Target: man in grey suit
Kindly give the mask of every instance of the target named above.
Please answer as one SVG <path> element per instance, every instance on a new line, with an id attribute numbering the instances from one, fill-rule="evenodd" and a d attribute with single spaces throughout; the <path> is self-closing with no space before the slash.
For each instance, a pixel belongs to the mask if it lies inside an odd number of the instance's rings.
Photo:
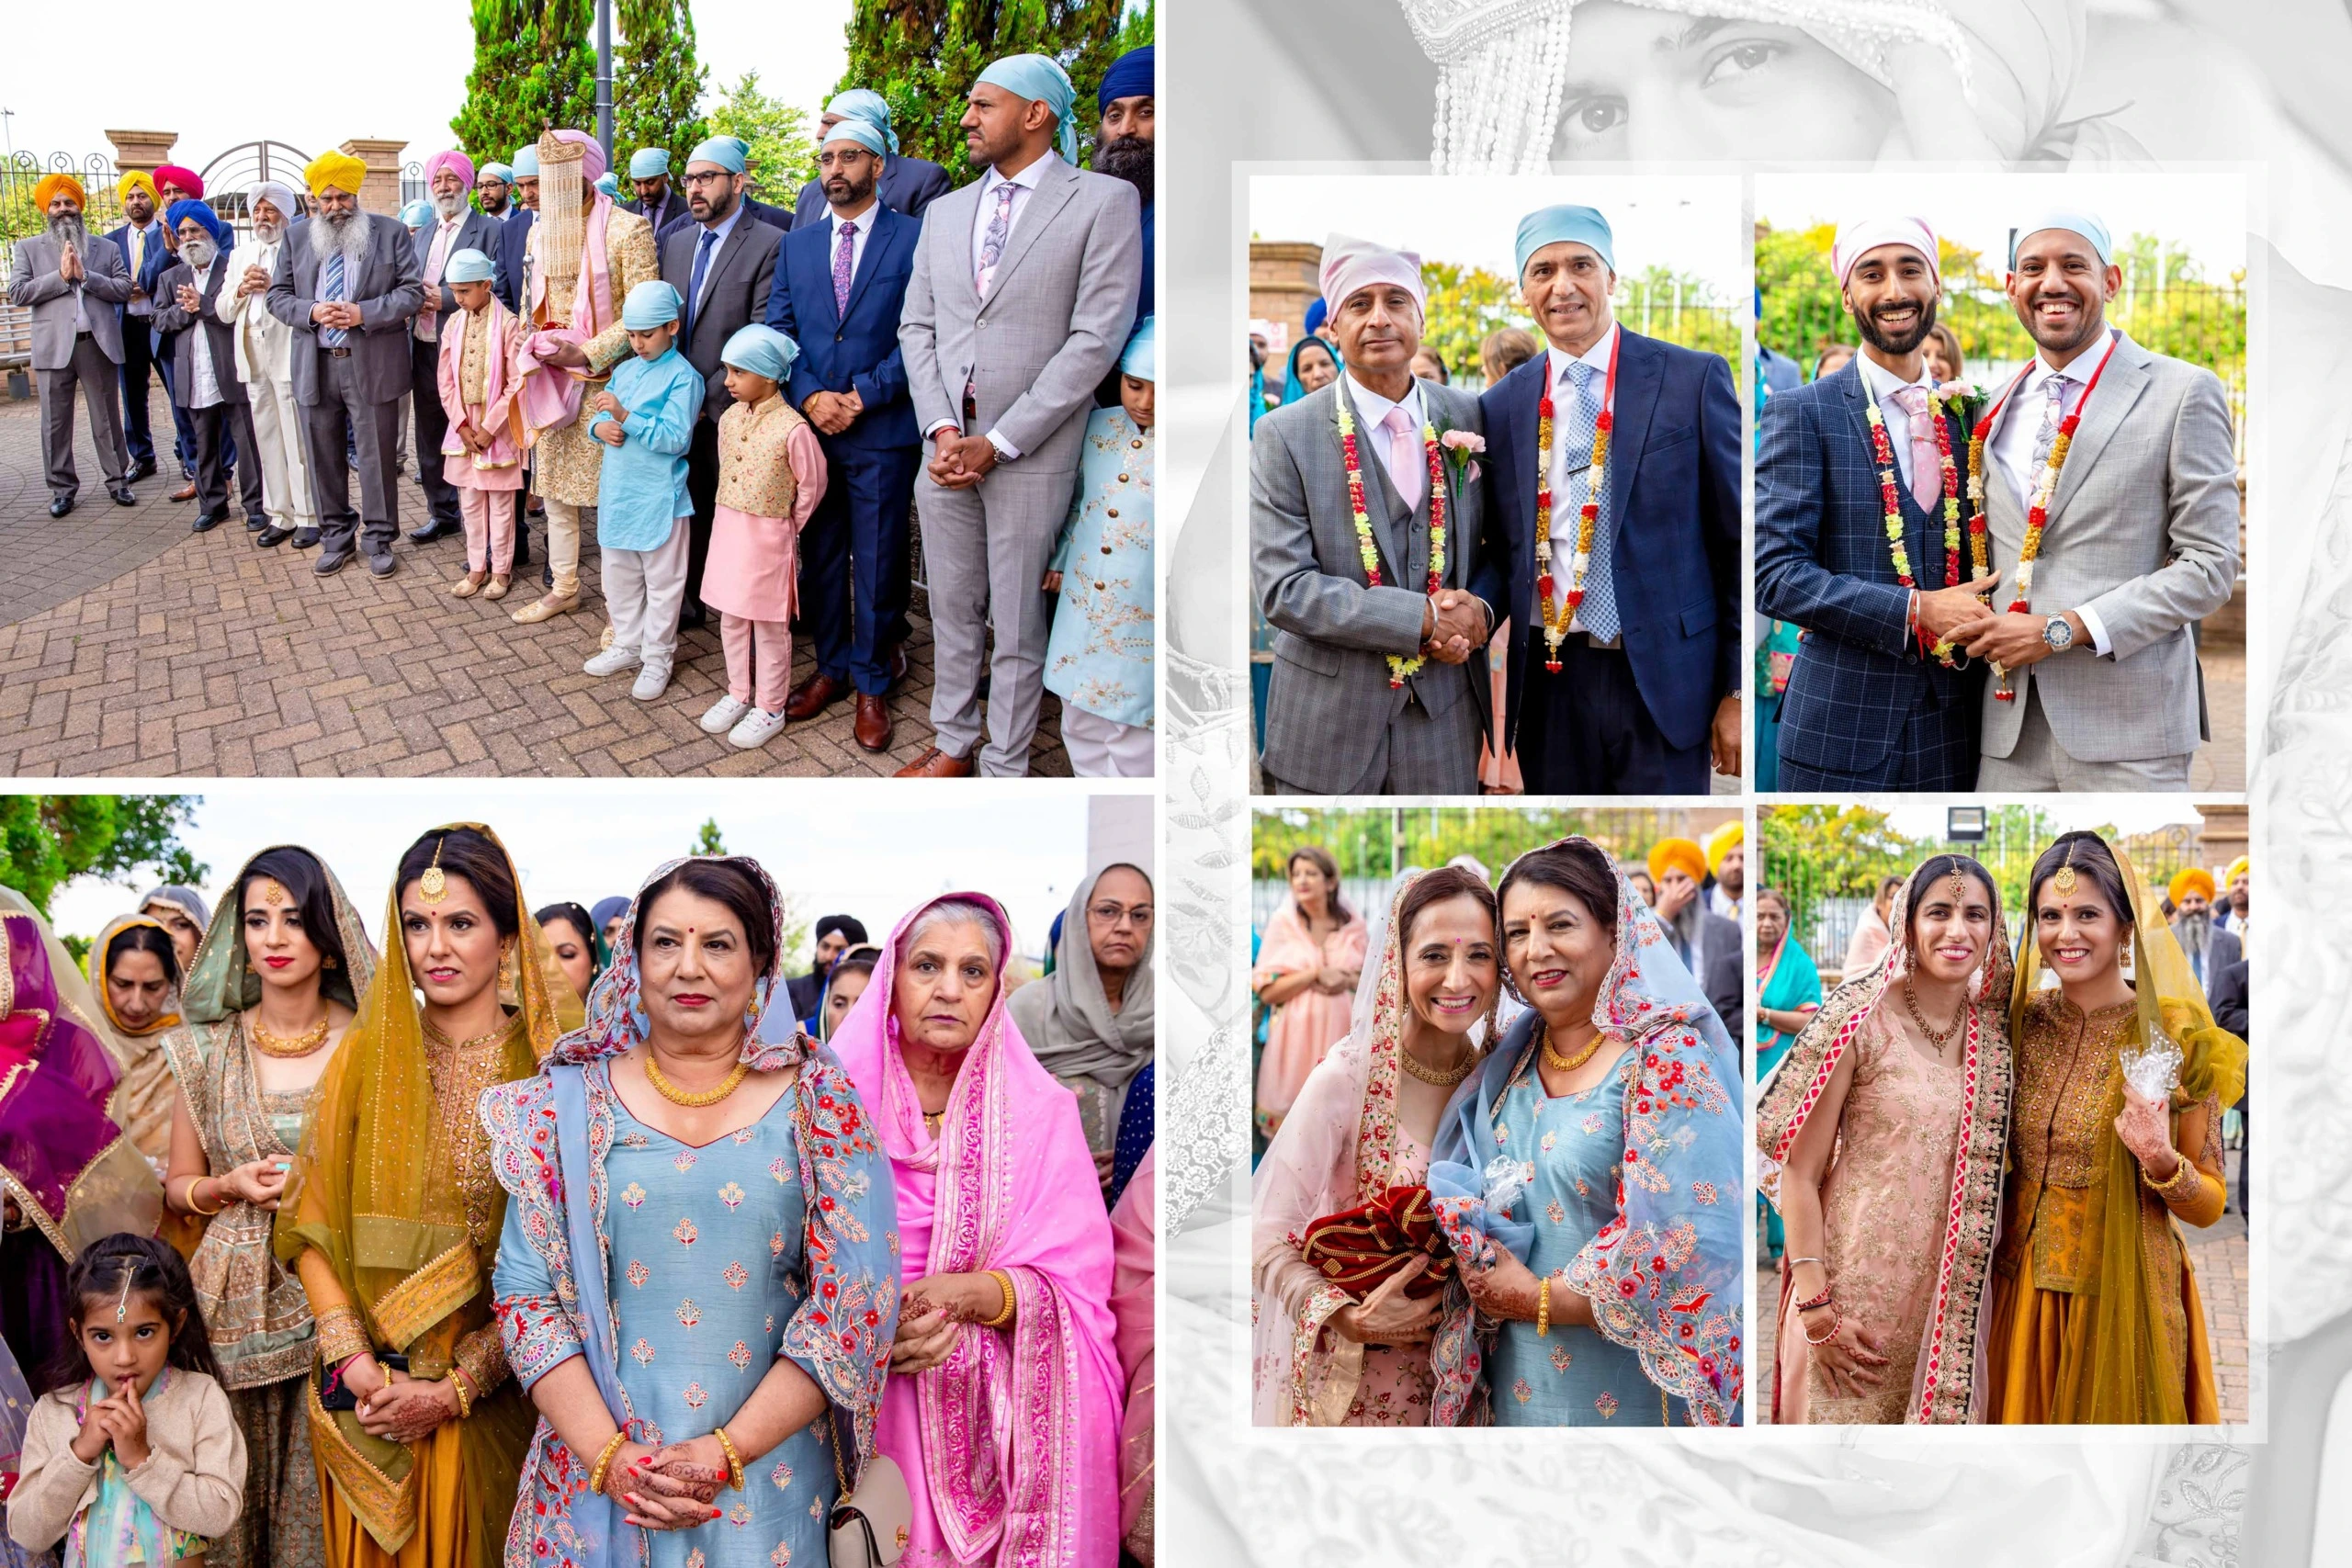
<path id="1" fill-rule="evenodd" d="M 121 319 L 114 307 L 128 300 L 132 284 L 119 250 L 105 237 L 89 234 L 83 222 L 85 195 L 73 176 L 60 173 L 45 176 L 35 188 L 35 201 L 48 220 L 48 231 L 21 239 L 14 245 L 9 296 L 12 303 L 32 310 L 31 362 L 38 378 L 44 455 L 53 519 L 72 511 L 79 491 L 74 454 L 73 396 L 79 386 L 110 494 L 120 505 L 135 505 L 116 393 L 123 356 Z"/>
<path id="2" fill-rule="evenodd" d="M 707 622 L 700 590 L 714 520 L 718 476 L 718 421 L 731 404 L 720 355 L 729 338 L 744 325 L 764 321 L 783 231 L 752 220 L 744 208 L 745 160 L 733 140 L 710 140 L 695 148 L 684 167 L 685 206 L 694 221 L 661 243 L 660 276 L 674 288 L 683 301 L 676 348 L 706 378 L 706 394 L 688 453 L 688 492 L 694 510 L 681 626 L 701 626 Z"/>
<path id="3" fill-rule="evenodd" d="M 1334 235 L 1324 248 L 1320 283 L 1346 371 L 1337 381 L 1261 419 L 1252 438 L 1250 506 L 1253 582 L 1260 607 L 1275 636 L 1261 767 L 1270 794 L 1477 794 L 1479 745 L 1490 724 L 1491 693 L 1485 649 L 1506 589 L 1500 561 L 1476 558 L 1483 491 L 1465 462 L 1439 457 L 1433 478 L 1427 433 L 1482 431 L 1478 400 L 1411 374 L 1426 309 L 1419 257 Z M 1352 430 L 1369 540 L 1359 536 L 1341 423 Z M 1438 526 L 1443 527 L 1443 568 L 1430 582 Z"/>
<path id="4" fill-rule="evenodd" d="M 232 231 L 200 200 L 184 200 L 166 212 L 177 233 L 179 260 L 157 277 L 154 326 L 173 346 L 172 386 L 188 417 L 197 442 L 198 513 L 191 531 L 209 532 L 230 515 L 223 454 L 242 453 L 246 460 L 234 467 L 249 531 L 257 535 L 268 526 L 261 456 L 246 386 L 237 375 L 233 329 L 218 318 L 216 307 L 230 269 L 224 248 L 233 241 Z"/>
<path id="5" fill-rule="evenodd" d="M 2014 229 L 2007 296 L 2041 352 L 1996 400 L 1982 479 L 1994 563 L 2007 579 L 1995 598 L 2009 606 L 1970 618 L 1950 634 L 1994 668 L 1991 699 L 1984 704 L 1977 788 L 1986 791 L 2185 789 L 2205 724 L 2193 626 L 2228 601 L 2239 570 L 2239 509 L 2229 412 L 2221 382 L 2209 371 L 2148 351 L 2106 323 L 2103 311 L 2122 283 L 2103 223 L 2085 212 L 2051 212 Z M 2051 482 L 2049 463 L 2063 422 L 2080 421 L 2062 453 L 2035 558 L 2019 566 L 2032 504 Z"/>
<path id="6" fill-rule="evenodd" d="M 1071 85 L 1060 66 L 1040 55 L 1000 59 L 979 74 L 961 121 L 972 162 L 988 172 L 927 209 L 898 330 L 911 398 L 933 457 L 916 483 L 934 638 L 933 745 L 899 776 L 968 777 L 980 738 L 979 678 L 991 620 L 994 631 L 987 744 L 977 763 L 989 776 L 1025 775 L 1042 697 L 1048 621 L 1043 580 L 1073 491 L 1093 389 L 1119 356 L 1134 321 L 1141 274 L 1139 202 L 1132 184 L 1076 169 Z"/>
<path id="7" fill-rule="evenodd" d="M 396 446 L 400 432 L 399 400 L 413 379 L 408 325 L 422 305 L 423 292 L 412 239 L 395 219 L 362 212 L 356 202 L 364 164 L 347 154 L 329 152 L 305 169 L 315 209 L 281 248 L 267 298 L 272 314 L 296 330 L 289 355 L 296 395 L 304 411 L 306 445 L 323 546 L 313 573 L 332 576 L 363 550 L 371 574 L 386 578 L 396 569 L 391 548 L 398 533 Z M 346 441 L 356 446 L 363 512 L 350 504 Z"/>
<path id="8" fill-rule="evenodd" d="M 2176 874 L 2167 890 L 2177 908 L 2171 927 L 2183 953 L 2211 1001 L 2228 970 L 2244 956 L 2240 936 L 2215 922 L 2212 903 L 2216 887 L 2211 874 L 2201 866 L 2188 866 Z"/>
<path id="9" fill-rule="evenodd" d="M 413 322 L 411 355 L 412 401 L 418 459 L 429 512 L 425 523 L 409 536 L 418 545 L 463 532 L 458 491 L 444 476 L 442 452 L 447 423 L 438 392 L 438 324 L 456 321 L 458 308 L 453 292 L 442 279 L 447 260 L 459 250 L 471 248 L 496 258 L 503 229 L 493 217 L 473 209 L 469 197 L 476 171 L 464 152 L 450 149 L 435 154 L 424 165 L 435 220 L 414 235 L 413 245 L 424 305 Z"/>

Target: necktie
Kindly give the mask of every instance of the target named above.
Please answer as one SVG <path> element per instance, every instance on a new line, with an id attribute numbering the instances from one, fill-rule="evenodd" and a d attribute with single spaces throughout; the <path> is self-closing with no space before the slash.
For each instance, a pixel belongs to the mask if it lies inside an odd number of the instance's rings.
<path id="1" fill-rule="evenodd" d="M 1011 209 L 1017 186 L 1008 179 L 1000 183 L 996 188 L 997 203 L 983 237 L 980 258 L 976 276 L 977 293 L 985 300 L 992 285 L 994 273 L 1009 238 Z"/>
<path id="2" fill-rule="evenodd" d="M 323 268 L 319 299 L 327 302 L 343 302 L 345 296 L 345 275 L 343 256 L 339 249 L 330 254 Z M 322 326 L 318 334 L 320 342 L 328 348 L 341 348 L 347 343 L 347 332 L 340 327 Z"/>
<path id="3" fill-rule="evenodd" d="M 1387 436 L 1387 464 L 1393 485 L 1408 510 L 1418 509 L 1423 490 L 1422 452 L 1410 419 L 1402 407 L 1392 407 L 1381 424 Z"/>
<path id="4" fill-rule="evenodd" d="M 682 335 L 684 341 L 690 342 L 709 259 L 718 237 L 716 231 L 706 227 L 699 240 L 684 310 Z"/>
<path id="5" fill-rule="evenodd" d="M 1899 388 L 1894 394 L 1894 402 L 1905 413 L 1909 455 L 1909 487 L 1912 497 L 1924 509 L 1932 509 L 1941 496 L 1940 456 L 1935 439 L 1935 427 L 1925 388 L 1915 385 Z"/>
<path id="6" fill-rule="evenodd" d="M 2069 378 L 2063 374 L 2053 373 L 2045 385 L 2045 404 L 2041 426 L 2037 434 L 2028 483 L 2029 498 L 2039 492 L 2041 478 L 2064 412 L 2064 393 Z"/>
<path id="7" fill-rule="evenodd" d="M 131 229 L 131 246 L 130 273 L 134 281 L 139 277 L 143 263 L 144 230 L 134 225 Z"/>
<path id="8" fill-rule="evenodd" d="M 1567 363 L 1566 377 L 1576 388 L 1563 453 L 1568 468 L 1581 470 L 1567 487 L 1565 510 L 1555 507 L 1555 516 L 1564 515 L 1571 523 L 1570 549 L 1582 504 L 1592 498 L 1589 465 L 1597 442 L 1602 388 L 1600 372 L 1580 358 Z M 1606 489 L 1598 498 L 1600 505 L 1591 553 L 1582 583 L 1584 596 L 1576 615 L 1576 624 L 1601 643 L 1616 640 L 1621 629 L 1613 594 L 1613 514 Z M 1569 573 L 1555 570 L 1555 581 L 1564 595 L 1569 584 Z"/>
<path id="9" fill-rule="evenodd" d="M 857 227 L 854 220 L 847 220 L 839 225 L 837 247 L 832 265 L 832 282 L 838 320 L 845 317 L 854 268 L 854 242 Z"/>

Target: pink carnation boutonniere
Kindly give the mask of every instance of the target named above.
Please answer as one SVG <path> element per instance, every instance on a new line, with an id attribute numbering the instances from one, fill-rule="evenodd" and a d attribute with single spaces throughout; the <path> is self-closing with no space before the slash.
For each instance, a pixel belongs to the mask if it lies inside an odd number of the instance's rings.
<path id="1" fill-rule="evenodd" d="M 1479 478 L 1480 469 L 1476 458 L 1487 449 L 1483 434 L 1460 429 L 1448 429 L 1440 434 L 1440 445 L 1459 483 L 1476 483 Z"/>

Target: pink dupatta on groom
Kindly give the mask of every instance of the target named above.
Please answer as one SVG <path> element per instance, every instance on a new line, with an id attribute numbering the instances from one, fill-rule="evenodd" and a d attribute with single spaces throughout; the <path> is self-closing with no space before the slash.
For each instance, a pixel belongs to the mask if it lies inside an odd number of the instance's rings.
<path id="1" fill-rule="evenodd" d="M 900 1568 L 954 1568 L 980 1563 L 1059 1568 L 1115 1568 L 1121 1530 L 1117 1448 L 1123 1388 L 1112 1313 L 1113 1235 L 1074 1097 L 1040 1066 L 1007 1012 L 1001 964 L 998 994 L 962 1066 L 936 1140 L 925 1131 L 913 1083 L 901 1059 L 892 993 L 899 944 L 929 903 L 900 919 L 882 951 L 871 984 L 831 1040 L 876 1122 L 897 1183 L 901 1286 L 917 1292 L 925 1275 L 1001 1269 L 1013 1279 L 1019 1313 L 1010 1332 L 967 1325 L 947 1362 L 912 1378 L 892 1376 L 886 1388 L 876 1448 L 902 1467 L 912 1501 L 912 1533 Z M 1010 922 L 992 898 L 959 894 L 993 912 L 1008 965 L 1013 946 Z"/>

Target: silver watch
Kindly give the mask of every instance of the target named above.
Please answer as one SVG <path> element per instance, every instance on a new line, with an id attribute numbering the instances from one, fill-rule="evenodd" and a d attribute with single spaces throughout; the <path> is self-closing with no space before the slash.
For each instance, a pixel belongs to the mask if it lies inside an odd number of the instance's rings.
<path id="1" fill-rule="evenodd" d="M 2061 653 L 2072 647 L 2075 637 L 2074 626 L 2064 615 L 2054 615 L 2046 620 L 2042 636 L 2046 646 L 2054 653 Z"/>

